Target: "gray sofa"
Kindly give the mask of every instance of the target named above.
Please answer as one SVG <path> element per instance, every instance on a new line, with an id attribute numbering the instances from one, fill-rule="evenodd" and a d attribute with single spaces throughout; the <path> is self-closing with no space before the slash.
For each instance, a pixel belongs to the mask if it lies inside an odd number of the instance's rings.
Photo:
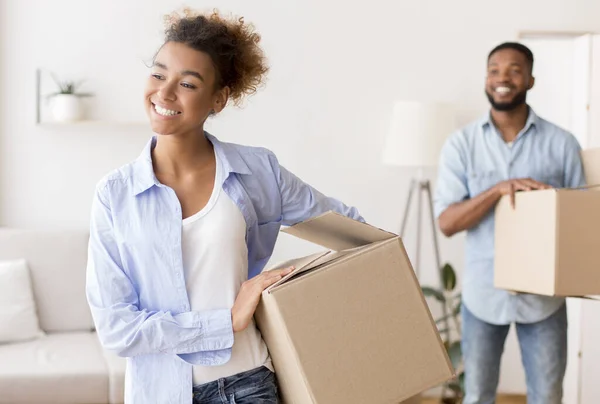
<path id="1" fill-rule="evenodd" d="M 88 235 L 85 231 L 45 231 L 0 229 L 0 260 L 26 259 L 30 271 L 40 326 L 45 335 L 37 339 L 24 342 L 0 344 L 0 404 L 36 403 L 85 404 L 108 404 L 123 403 L 123 392 L 125 368 L 125 360 L 103 350 L 93 329 L 93 323 L 85 295 L 85 281 Z"/>

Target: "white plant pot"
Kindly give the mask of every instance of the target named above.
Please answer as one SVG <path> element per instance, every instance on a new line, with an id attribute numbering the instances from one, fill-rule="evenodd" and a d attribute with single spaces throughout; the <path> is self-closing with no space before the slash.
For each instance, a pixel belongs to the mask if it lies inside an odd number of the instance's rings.
<path id="1" fill-rule="evenodd" d="M 58 94 L 53 97 L 51 107 L 53 117 L 56 122 L 72 122 L 81 120 L 83 116 L 83 109 L 80 98 L 71 94 Z"/>

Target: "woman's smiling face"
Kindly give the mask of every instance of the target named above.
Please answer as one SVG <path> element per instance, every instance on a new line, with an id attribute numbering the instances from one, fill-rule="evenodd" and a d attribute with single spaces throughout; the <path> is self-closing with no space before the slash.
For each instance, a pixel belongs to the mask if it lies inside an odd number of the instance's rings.
<path id="1" fill-rule="evenodd" d="M 182 43 L 172 42 L 166 42 L 159 51 L 154 60 L 145 90 L 145 106 L 153 131 L 158 134 L 165 135 L 175 135 L 196 132 L 203 127 L 203 123 L 213 111 L 219 113 L 227 102 L 228 88 L 217 89 L 218 73 L 211 58 L 208 54 L 194 49 Z"/>

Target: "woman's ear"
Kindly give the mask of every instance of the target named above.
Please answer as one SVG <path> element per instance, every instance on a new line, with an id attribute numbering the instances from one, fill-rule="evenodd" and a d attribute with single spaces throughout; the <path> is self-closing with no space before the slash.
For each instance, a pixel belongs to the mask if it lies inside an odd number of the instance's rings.
<path id="1" fill-rule="evenodd" d="M 213 104 L 213 107 L 214 113 L 218 113 L 222 111 L 225 107 L 228 101 L 229 95 L 230 95 L 230 91 L 229 87 L 226 86 L 219 90 L 216 94 L 215 100 Z"/>

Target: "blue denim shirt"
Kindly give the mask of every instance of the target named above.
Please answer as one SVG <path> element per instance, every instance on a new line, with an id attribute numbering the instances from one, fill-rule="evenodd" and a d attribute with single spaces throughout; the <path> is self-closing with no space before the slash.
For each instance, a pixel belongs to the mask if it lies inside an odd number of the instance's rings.
<path id="1" fill-rule="evenodd" d="M 529 177 L 557 188 L 581 186 L 585 184 L 580 154 L 580 147 L 575 137 L 564 130 L 539 117 L 530 109 L 528 120 L 511 147 L 502 138 L 488 114 L 450 137 L 444 146 L 441 154 L 435 196 L 435 212 L 438 217 L 450 205 L 478 195 L 500 182 L 508 179 Z M 514 294 L 494 288 L 494 213 L 492 209 L 480 223 L 467 231 L 466 244 L 466 264 L 462 286 L 463 302 L 474 315 L 490 324 L 508 324 L 512 322 L 529 323 L 540 321 L 552 314 L 563 304 L 564 299 L 526 294 Z"/>
<path id="2" fill-rule="evenodd" d="M 231 321 L 230 307 L 204 312 L 190 311 L 182 264 L 182 215 L 180 203 L 174 191 L 158 181 L 154 174 L 150 153 L 157 140 L 153 137 L 138 159 L 106 176 L 97 186 L 92 208 L 87 276 L 87 296 L 100 341 L 105 348 L 127 358 L 126 403 L 192 403 L 192 365 L 219 365 L 229 361 L 234 340 Z M 281 166 L 273 153 L 265 149 L 224 143 L 207 134 L 224 169 L 223 189 L 240 209 L 246 222 L 248 254 L 248 277 L 252 278 L 261 272 L 271 256 L 281 225 L 291 225 L 331 210 L 362 221 L 357 210 L 325 196 L 305 183 Z"/>

